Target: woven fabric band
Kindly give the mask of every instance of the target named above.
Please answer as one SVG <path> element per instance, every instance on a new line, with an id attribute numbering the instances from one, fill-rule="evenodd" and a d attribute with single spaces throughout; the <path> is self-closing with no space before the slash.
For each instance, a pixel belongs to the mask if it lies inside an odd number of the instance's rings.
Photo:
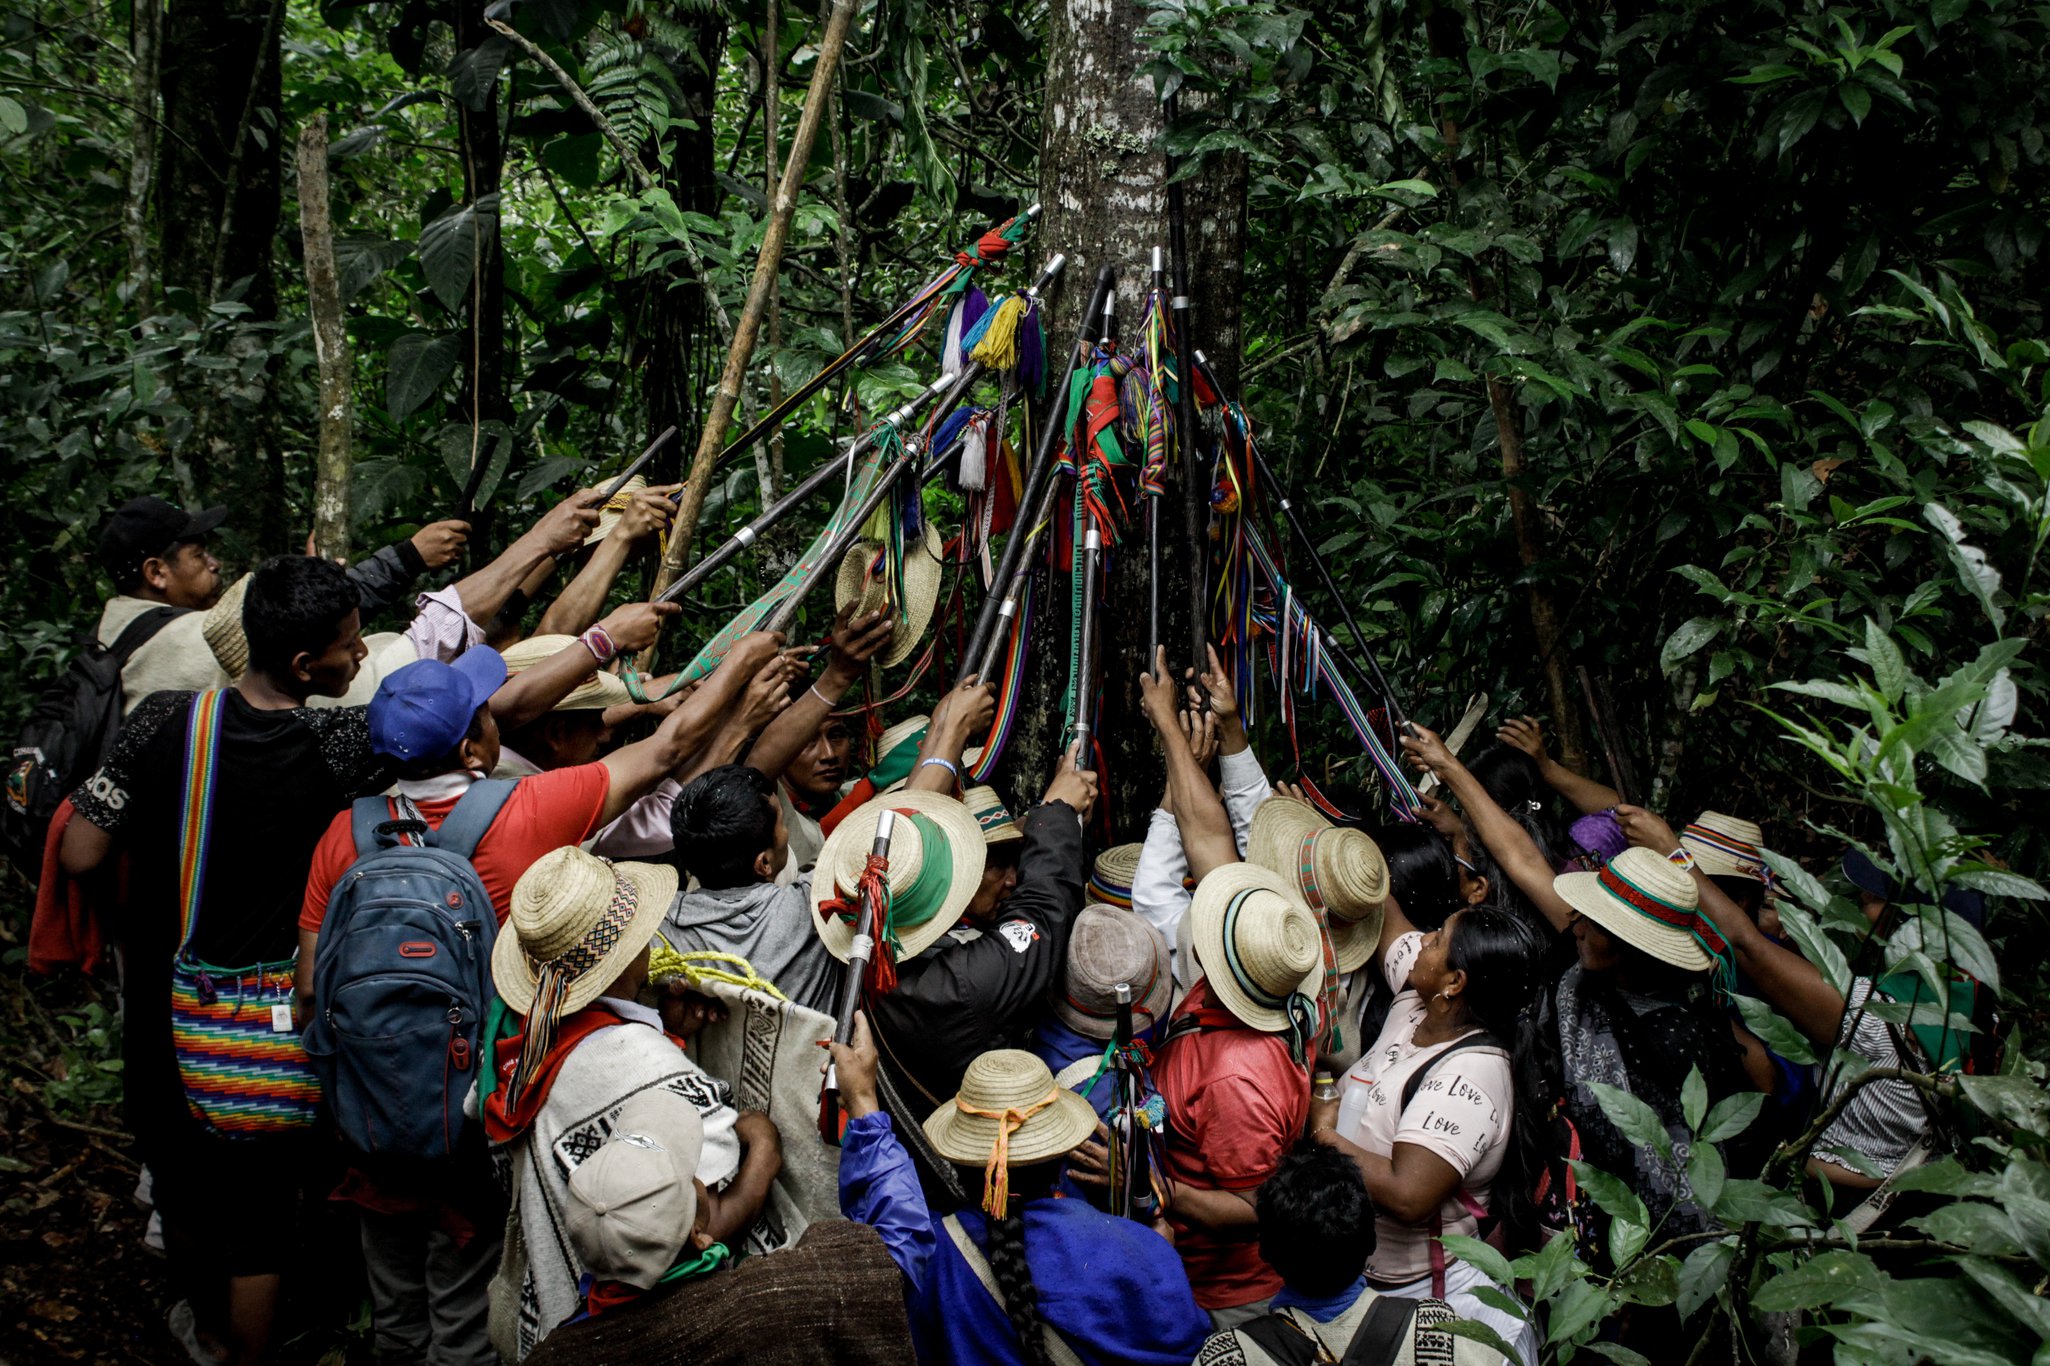
<path id="1" fill-rule="evenodd" d="M 1668 902 L 1638 887 L 1616 872 L 1612 866 L 1605 866 L 1598 875 L 1601 886 L 1614 897 L 1645 916 L 1669 927 L 1699 936 L 1718 954 L 1727 951 L 1727 945 L 1711 923 L 1694 910 Z"/>
<path id="2" fill-rule="evenodd" d="M 537 975 L 545 969 L 553 967 L 564 982 L 573 981 L 597 965 L 616 944 L 634 918 L 638 903 L 638 894 L 633 884 L 615 872 L 613 896 L 598 924 L 566 952 L 551 960 L 536 960 L 530 952 L 526 954 L 528 963 Z"/>
<path id="3" fill-rule="evenodd" d="M 984 1210 L 993 1218 L 1005 1218 L 1009 1197 L 1009 1146 L 1011 1137 L 1031 1117 L 1056 1103 L 1063 1092 L 1057 1087 L 1032 1105 L 994 1110 L 980 1108 L 957 1096 L 955 1102 L 957 1109 L 964 1113 L 996 1120 L 998 1128 L 985 1169 Z"/>

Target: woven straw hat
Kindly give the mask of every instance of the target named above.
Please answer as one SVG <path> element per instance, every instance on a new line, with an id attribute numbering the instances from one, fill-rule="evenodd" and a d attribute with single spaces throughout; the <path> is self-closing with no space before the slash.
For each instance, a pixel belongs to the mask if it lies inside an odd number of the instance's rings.
<path id="1" fill-rule="evenodd" d="M 1687 826 L 1680 836 L 1680 844 L 1694 854 L 1699 869 L 1706 875 L 1741 877 L 1764 883 L 1768 883 L 1768 870 L 1760 852 L 1764 843 L 1762 828 L 1757 823 L 1714 811 L 1705 811 L 1695 822 Z"/>
<path id="2" fill-rule="evenodd" d="M 1198 885 L 1188 914 L 1190 943 L 1214 994 L 1236 1019 L 1258 1031 L 1279 1032 L 1290 1026 L 1285 1001 L 1294 992 L 1314 998 L 1324 982 L 1321 937 L 1314 915 L 1303 905 L 1295 888 L 1278 874 L 1250 863 L 1230 863 L 1212 870 Z"/>
<path id="3" fill-rule="evenodd" d="M 980 886 L 987 850 L 979 825 L 966 806 L 952 797 L 923 790 L 908 790 L 875 798 L 852 811 L 827 835 L 816 862 L 810 893 L 815 927 L 828 951 L 845 963 L 851 949 L 853 926 L 822 908 L 826 902 L 841 898 L 853 902 L 873 844 L 879 815 L 886 808 L 897 812 L 889 858 L 888 883 L 895 912 L 931 911 L 919 923 L 899 926 L 900 960 L 914 957 L 946 934 L 958 920 Z M 925 818 L 939 838 L 935 847 L 909 814 Z M 939 859 L 929 876 L 940 881 L 925 881 L 928 860 Z"/>
<path id="4" fill-rule="evenodd" d="M 1100 853 L 1094 863 L 1087 890 L 1088 896 L 1101 903 L 1125 909 L 1130 909 L 1132 888 L 1143 847 L 1139 842 L 1109 847 Z"/>
<path id="5" fill-rule="evenodd" d="M 985 1165 L 997 1148 L 1005 1112 L 1023 1113 L 1022 1122 L 1009 1132 L 1007 1166 L 1016 1167 L 1046 1161 L 1071 1151 L 1093 1135 L 1098 1120 L 1091 1105 L 1079 1094 L 1057 1086 L 1046 1063 L 1027 1051 L 1006 1049 L 983 1053 L 968 1065 L 959 1092 L 952 1102 L 943 1103 L 924 1123 L 924 1132 L 937 1153 L 950 1161 L 963 1164 Z"/>
<path id="6" fill-rule="evenodd" d="M 1307 905 L 1325 911 L 1340 972 L 1350 972 L 1363 965 L 1377 947 L 1389 882 L 1386 860 L 1373 840 L 1362 831 L 1333 825 L 1305 801 L 1277 794 L 1262 802 L 1255 810 L 1247 842 L 1248 860 L 1295 881 Z"/>
<path id="7" fill-rule="evenodd" d="M 512 1011 L 524 1015 L 531 1010 L 541 966 L 560 959 L 573 972 L 562 1009 L 565 1016 L 589 1005 L 647 948 L 679 886 L 675 869 L 647 863 L 613 863 L 572 846 L 553 850 L 532 864 L 514 886 L 509 914 L 496 939 L 492 957 L 492 976 L 501 998 Z"/>
<path id="8" fill-rule="evenodd" d="M 364 644 L 368 653 L 347 691 L 339 698 L 313 697 L 308 705 L 314 708 L 368 706 L 384 677 L 418 660 L 419 656 L 414 643 L 401 633 L 380 632 L 364 636 Z"/>
<path id="9" fill-rule="evenodd" d="M 239 680 L 249 666 L 249 646 L 242 622 L 243 605 L 252 575 L 245 574 L 230 586 L 206 613 L 201 626 L 202 635 L 223 671 L 229 678 Z"/>
<path id="10" fill-rule="evenodd" d="M 616 674 L 600 669 L 553 706 L 552 711 L 602 710 L 613 706 L 630 705 L 633 700 L 624 683 Z M 577 638 L 563 633 L 529 637 L 510 646 L 503 652 L 509 675 L 515 676 L 578 642 Z"/>
<path id="11" fill-rule="evenodd" d="M 1699 923 L 1697 890 L 1692 876 L 1650 849 L 1635 847 L 1625 850 L 1598 872 L 1574 872 L 1555 876 L 1554 887 L 1563 900 L 1617 938 L 1663 962 L 1689 970 L 1708 970 L 1714 961 L 1689 927 Z"/>
<path id="12" fill-rule="evenodd" d="M 905 601 L 899 605 L 898 628 L 879 660 L 883 667 L 892 667 L 912 655 L 931 620 L 938 599 L 942 575 L 943 544 L 933 523 L 928 517 L 920 543 L 905 546 L 902 589 Z M 842 561 L 835 587 L 835 611 L 854 603 L 857 617 L 878 610 L 884 604 L 884 585 L 880 577 L 871 577 L 883 548 L 877 541 L 858 541 Z"/>
<path id="13" fill-rule="evenodd" d="M 918 715 L 891 726 L 878 738 L 875 749 L 876 761 L 869 773 L 873 780 L 878 773 L 902 772 L 903 776 L 896 777 L 882 788 L 883 792 L 893 792 L 903 789 L 916 771 L 918 749 L 930 728 L 930 716 Z M 961 764 L 964 770 L 979 762 L 985 747 L 968 746 L 962 753 Z M 893 755 L 898 762 L 892 764 Z"/>
<path id="14" fill-rule="evenodd" d="M 986 843 L 991 845 L 1021 842 L 1024 838 L 1022 831 L 999 795 L 989 787 L 977 786 L 966 789 L 961 800 L 975 818 Z"/>
<path id="15" fill-rule="evenodd" d="M 1132 911 L 1099 904 L 1085 905 L 1071 926 L 1064 984 L 1057 984 L 1050 1001 L 1055 1014 L 1071 1028 L 1088 1037 L 1106 1040 L 1114 1038 L 1117 1012 L 1115 988 L 1120 983 L 1131 986 L 1134 1032 L 1144 1032 L 1165 1017 L 1172 1001 L 1172 982 L 1168 945 L 1158 930 Z"/>
<path id="16" fill-rule="evenodd" d="M 645 475 L 635 474 L 622 487 L 600 510 L 599 519 L 594 529 L 587 535 L 582 544 L 587 548 L 608 538 L 621 520 L 624 509 L 634 501 L 639 492 L 647 488 L 649 482 Z"/>

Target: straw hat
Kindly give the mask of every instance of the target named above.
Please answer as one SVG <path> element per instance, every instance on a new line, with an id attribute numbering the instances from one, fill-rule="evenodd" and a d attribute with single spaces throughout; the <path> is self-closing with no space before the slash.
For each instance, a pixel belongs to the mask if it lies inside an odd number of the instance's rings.
<path id="1" fill-rule="evenodd" d="M 920 543 L 905 547 L 902 578 L 903 597 L 897 629 L 879 661 L 886 668 L 900 663 L 914 652 L 932 617 L 938 599 L 942 573 L 943 544 L 934 523 L 927 518 Z M 873 573 L 884 548 L 879 542 L 858 541 L 842 561 L 835 589 L 835 611 L 854 603 L 856 616 L 873 612 L 884 606 L 884 584 L 880 576 Z"/>
<path id="2" fill-rule="evenodd" d="M 850 951 L 854 927 L 823 907 L 839 898 L 853 903 L 875 836 L 879 815 L 885 808 L 897 812 L 889 855 L 888 882 L 901 960 L 914 957 L 946 934 L 959 919 L 979 887 L 986 858 L 986 846 L 979 825 L 966 806 L 950 796 L 922 790 L 908 790 L 875 798 L 855 809 L 827 835 L 816 862 L 810 893 L 815 927 L 828 951 L 845 963 Z"/>
<path id="3" fill-rule="evenodd" d="M 346 692 L 339 698 L 315 696 L 307 704 L 314 708 L 368 706 L 385 677 L 418 660 L 420 656 L 413 641 L 401 633 L 380 632 L 363 636 L 364 644 L 368 653 Z"/>
<path id="4" fill-rule="evenodd" d="M 1024 838 L 1022 831 L 999 795 L 989 787 L 978 786 L 965 789 L 961 800 L 977 821 L 986 844 L 991 845 L 1022 842 Z"/>
<path id="5" fill-rule="evenodd" d="M 635 474 L 601 507 L 599 519 L 595 527 L 585 538 L 582 545 L 587 548 L 601 542 L 610 536 L 622 517 L 624 509 L 632 503 L 640 492 L 648 487 L 648 480 L 644 474 Z"/>
<path id="6" fill-rule="evenodd" d="M 1715 963 L 1702 938 L 1720 948 L 1721 940 L 1699 914 L 1697 888 L 1691 876 L 1656 852 L 1635 846 L 1624 851 L 1597 872 L 1571 872 L 1554 877 L 1554 886 L 1561 898 L 1618 939 L 1668 964 L 1695 971 L 1708 970 Z"/>
<path id="7" fill-rule="evenodd" d="M 1324 964 L 1317 920 L 1301 902 L 1297 889 L 1278 874 L 1250 863 L 1229 863 L 1212 870 L 1198 885 L 1188 914 L 1188 938 L 1214 994 L 1236 1019 L 1255 1029 L 1272 1033 L 1289 1029 L 1291 996 L 1314 998 L 1322 985 Z"/>
<path id="8" fill-rule="evenodd" d="M 647 948 L 679 886 L 675 869 L 647 863 L 612 863 L 573 846 L 554 849 L 532 864 L 514 886 L 508 918 L 493 944 L 492 980 L 508 1008 L 523 1016 L 532 1010 L 541 969 L 555 963 L 568 979 L 561 1014 L 566 1016 L 589 1005 Z"/>
<path id="9" fill-rule="evenodd" d="M 1000 1153 L 1007 1168 L 1042 1162 L 1066 1154 L 1093 1136 L 1098 1121 L 1092 1106 L 1079 1094 L 1057 1086 L 1046 1063 L 1027 1051 L 1008 1049 L 985 1052 L 969 1063 L 956 1098 L 938 1108 L 924 1123 L 924 1132 L 936 1152 L 953 1163 L 983 1165 Z"/>
<path id="10" fill-rule="evenodd" d="M 553 706 L 552 711 L 602 710 L 614 706 L 631 705 L 633 700 L 624 683 L 616 674 L 600 669 Z M 503 652 L 509 675 L 514 676 L 579 642 L 577 637 L 563 633 L 528 637 L 510 646 Z"/>
<path id="11" fill-rule="evenodd" d="M 1095 860 L 1086 893 L 1097 902 L 1125 909 L 1130 909 L 1132 888 L 1143 848 L 1141 843 L 1129 843 L 1108 848 L 1102 851 Z"/>
<path id="12" fill-rule="evenodd" d="M 1389 877 L 1385 859 L 1375 842 L 1361 830 L 1335 826 L 1306 802 L 1277 793 L 1256 807 L 1247 840 L 1248 860 L 1294 881 L 1310 909 L 1324 911 L 1340 973 L 1353 971 L 1365 964 L 1378 945 Z"/>
<path id="13" fill-rule="evenodd" d="M 246 672 L 249 662 L 249 646 L 242 622 L 243 605 L 252 575 L 245 574 L 229 587 L 207 612 L 202 622 L 201 633 L 224 673 L 237 681 Z"/>
<path id="14" fill-rule="evenodd" d="M 1740 877 L 1770 885 L 1770 875 L 1761 853 L 1764 841 L 1761 827 L 1753 822 L 1714 811 L 1706 811 L 1680 834 L 1680 845 L 1694 854 L 1698 868 L 1706 875 Z"/>
<path id="15" fill-rule="evenodd" d="M 1105 1040 L 1114 1038 L 1117 1014 L 1115 987 L 1121 983 L 1131 986 L 1133 1029 L 1142 1033 L 1164 1018 L 1171 1004 L 1172 988 L 1168 945 L 1159 931 L 1136 913 L 1100 904 L 1085 905 L 1071 926 L 1064 986 L 1057 985 L 1050 1002 L 1054 1013 L 1071 1028 L 1088 1037 Z"/>

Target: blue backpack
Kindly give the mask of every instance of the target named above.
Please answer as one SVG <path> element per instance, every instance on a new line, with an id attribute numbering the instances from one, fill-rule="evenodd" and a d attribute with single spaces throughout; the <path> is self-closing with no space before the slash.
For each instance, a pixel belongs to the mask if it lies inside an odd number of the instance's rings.
<path id="1" fill-rule="evenodd" d="M 362 1155 L 430 1161 L 455 1154 L 465 1130 L 464 1100 L 478 1074 L 484 1020 L 494 997 L 490 966 L 497 925 L 492 903 L 470 859 L 516 785 L 512 781 L 482 780 L 472 784 L 436 831 L 417 820 L 390 820 L 384 796 L 359 799 L 351 810 L 357 860 L 331 893 L 317 943 L 313 976 L 315 1013 L 304 1029 L 304 1046 L 320 1079 L 327 1105 L 343 1138 Z M 421 842 L 402 845 L 401 835 Z"/>

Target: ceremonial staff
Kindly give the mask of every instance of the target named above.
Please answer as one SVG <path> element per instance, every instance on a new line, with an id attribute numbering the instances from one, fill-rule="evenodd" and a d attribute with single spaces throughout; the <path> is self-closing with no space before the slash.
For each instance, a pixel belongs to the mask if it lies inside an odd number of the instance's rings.
<path id="1" fill-rule="evenodd" d="M 1078 562 L 1075 568 L 1079 597 L 1079 616 L 1076 654 L 1073 741 L 1077 746 L 1076 767 L 1083 771 L 1093 767 L 1092 717 L 1098 659 L 1096 649 L 1098 586 L 1102 556 L 1101 530 L 1092 521 L 1076 547 Z M 1114 288 L 1104 296 L 1099 353 L 1115 356 L 1118 335 Z M 1070 435 L 1076 478 L 1075 505 L 1078 520 L 1084 516 L 1085 500 L 1081 486 L 1090 477 L 1083 458 L 1082 440 Z M 1070 426 L 1087 418 L 1085 414 L 1068 413 Z"/>
<path id="2" fill-rule="evenodd" d="M 1125 982 L 1115 985 L 1116 1018 L 1111 1063 L 1115 1093 L 1108 1127 L 1109 1212 L 1150 1224 L 1159 1215 L 1159 1201 L 1153 1190 L 1148 1117 L 1142 1093 L 1142 1076 L 1134 1042 L 1132 987 Z"/>
<path id="3" fill-rule="evenodd" d="M 1083 313 L 1065 371 L 1050 395 L 1049 407 L 1019 501 L 1018 514 L 966 649 L 962 655 L 963 666 L 955 681 L 957 686 L 979 670 L 969 666 L 985 660 L 997 636 L 996 629 L 1006 601 L 1015 614 L 1016 597 L 1004 589 L 1018 578 L 1031 530 L 1040 519 L 1032 514 L 1043 498 L 1042 489 L 1050 489 L 1054 453 L 1068 423 L 1066 412 L 1068 393 L 1075 370 L 1087 353 L 1093 336 L 1091 328 L 1114 284 L 1115 269 L 1107 265 L 1100 269 L 1092 298 Z M 985 667 L 978 675 L 987 682 L 988 675 Z"/>
<path id="4" fill-rule="evenodd" d="M 1174 294 L 1171 301 L 1177 353 L 1177 432 L 1184 482 L 1185 531 L 1191 554 L 1192 661 L 1206 658 L 1209 475 L 1199 456 L 1199 433 L 1194 392 L 1195 357 L 1190 312 L 1184 188 L 1176 174 L 1179 159 L 1169 155 L 1166 160 L 1170 255 Z M 1165 128 L 1171 133 L 1178 120 L 1178 96 L 1170 92 L 1162 102 Z"/>
<path id="5" fill-rule="evenodd" d="M 602 509 L 668 444 L 678 436 L 678 428 L 672 424 L 656 437 L 630 465 L 621 473 L 598 495 L 592 505 Z M 555 557 L 558 564 L 571 558 L 583 547 L 579 545 L 558 552 Z"/>
<path id="6" fill-rule="evenodd" d="M 1146 527 L 1149 571 L 1148 580 L 1149 628 L 1146 658 L 1149 662 L 1157 657 L 1161 636 L 1161 607 L 1160 588 L 1161 568 L 1160 507 L 1161 493 L 1156 489 L 1148 488 L 1146 504 Z M 1152 289 L 1156 300 L 1163 295 L 1164 287 L 1163 255 L 1160 247 L 1152 247 L 1151 265 Z"/>
<path id="7" fill-rule="evenodd" d="M 1330 596 L 1365 660 L 1364 670 L 1327 627 L 1323 629 L 1324 644 L 1358 673 L 1370 678 L 1381 695 L 1393 730 L 1407 734 L 1415 734 L 1402 706 L 1376 660 L 1345 599 L 1293 505 L 1285 485 L 1279 481 L 1257 444 L 1248 437 L 1246 445 L 1260 480 L 1274 490 L 1283 516 Z M 1222 391 L 1200 350 L 1194 356 L 1197 369 L 1221 398 Z"/>
<path id="8" fill-rule="evenodd" d="M 851 1042 L 855 1015 L 867 983 L 868 969 L 874 953 L 877 920 L 887 909 L 877 903 L 888 899 L 888 861 L 894 834 L 895 811 L 886 807 L 879 812 L 869 865 L 861 880 L 858 909 L 831 1041 L 843 1045 Z M 822 1139 L 834 1147 L 840 1146 L 842 1139 L 837 1073 L 829 1057 L 820 1098 L 818 1129 Z"/>

